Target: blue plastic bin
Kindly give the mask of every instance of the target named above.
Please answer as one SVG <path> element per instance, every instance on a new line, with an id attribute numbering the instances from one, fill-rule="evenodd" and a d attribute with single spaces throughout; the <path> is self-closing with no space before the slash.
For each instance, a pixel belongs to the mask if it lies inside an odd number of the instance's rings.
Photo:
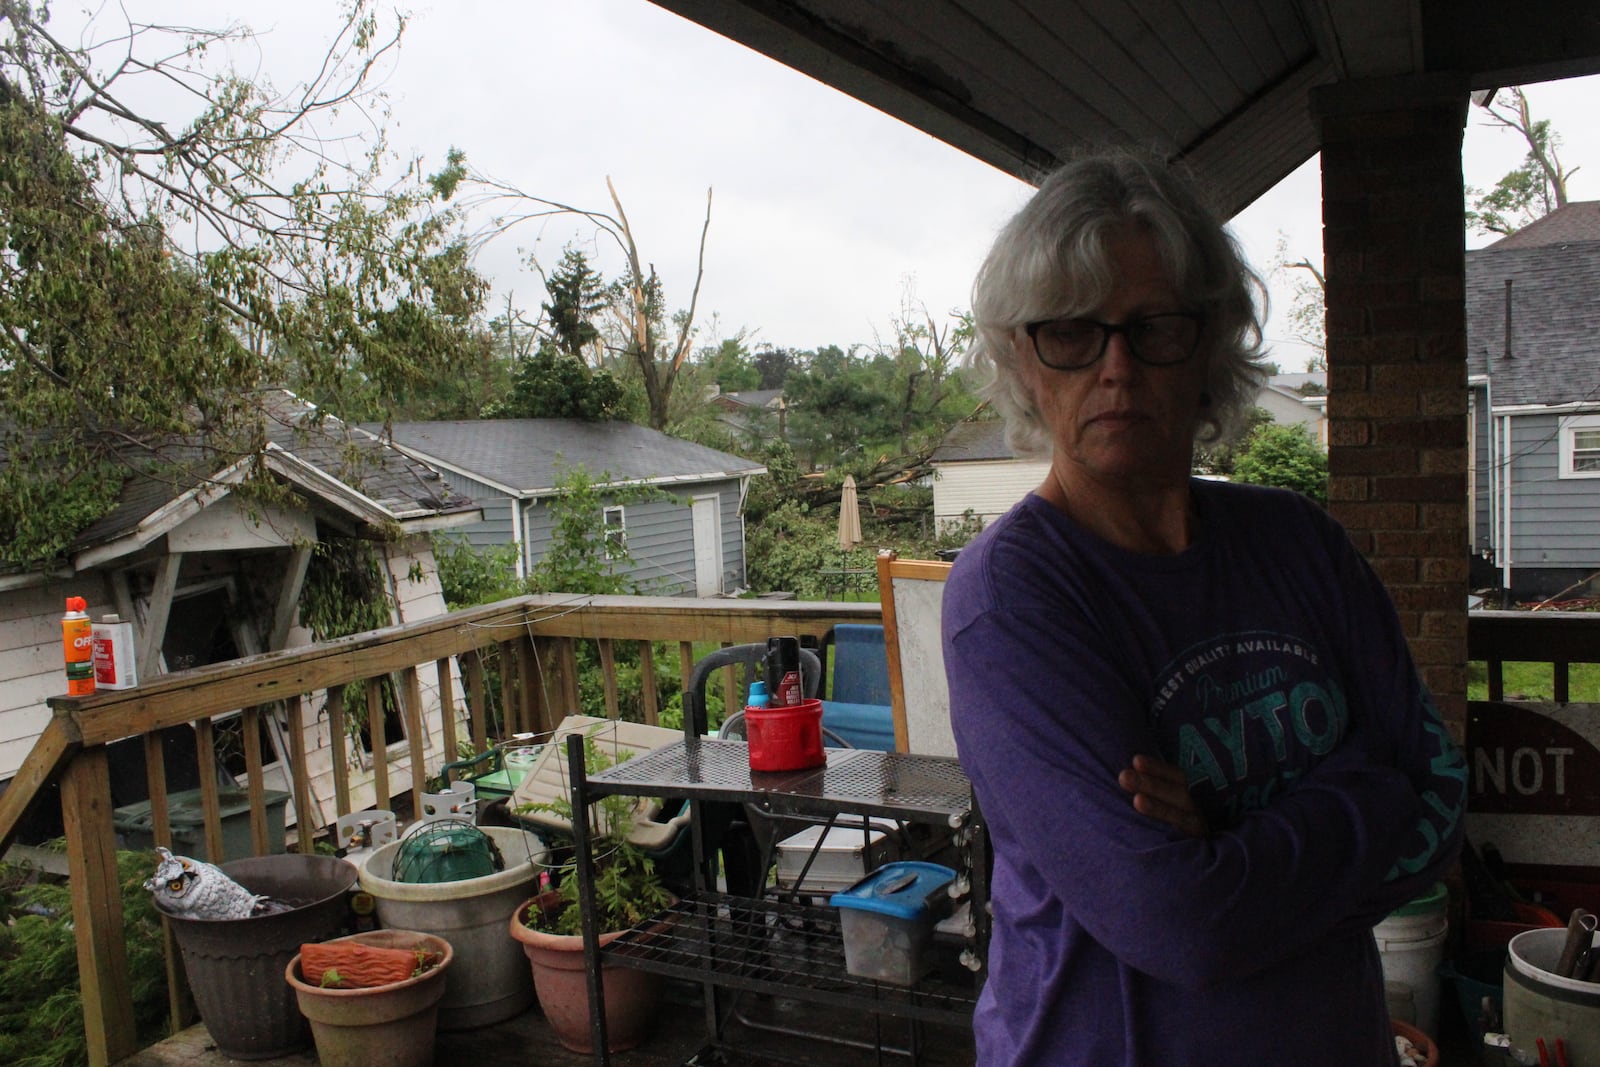
<path id="1" fill-rule="evenodd" d="M 904 861 L 887 864 L 843 891 L 833 894 L 829 902 L 839 910 L 848 973 L 855 976 L 903 986 L 911 985 L 932 969 L 932 958 L 927 950 L 931 942 L 934 925 L 950 911 L 951 903 L 947 888 L 956 873 L 949 867 L 921 861 Z"/>

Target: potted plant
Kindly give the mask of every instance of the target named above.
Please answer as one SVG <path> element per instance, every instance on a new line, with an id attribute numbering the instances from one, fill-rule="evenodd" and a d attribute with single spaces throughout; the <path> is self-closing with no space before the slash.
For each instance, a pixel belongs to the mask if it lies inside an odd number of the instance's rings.
<path id="1" fill-rule="evenodd" d="M 429 1067 L 433 1064 L 439 1003 L 446 990 L 446 973 L 454 954 L 450 943 L 434 935 L 404 930 L 380 930 L 352 935 L 319 944 L 304 944 L 284 972 L 302 1013 L 309 1019 L 321 1067 L 367 1067 L 373 1063 L 393 1067 Z"/>
<path id="2" fill-rule="evenodd" d="M 579 1053 L 593 1052 L 578 880 L 570 871 L 558 888 L 549 889 L 524 902 L 511 917 L 510 930 L 529 960 L 540 1005 L 562 1046 Z M 634 816 L 631 798 L 612 796 L 601 799 L 590 850 L 593 857 L 595 918 L 602 946 L 674 903 L 675 899 L 662 882 L 651 859 L 627 840 Z M 601 971 L 609 1051 L 622 1051 L 637 1046 L 647 1033 L 659 1003 L 661 976 L 634 969 L 604 965 Z M 611 758 L 586 736 L 584 743 L 586 769 L 592 773 L 611 765 Z M 571 802 L 556 801 L 536 806 L 571 820 Z"/>

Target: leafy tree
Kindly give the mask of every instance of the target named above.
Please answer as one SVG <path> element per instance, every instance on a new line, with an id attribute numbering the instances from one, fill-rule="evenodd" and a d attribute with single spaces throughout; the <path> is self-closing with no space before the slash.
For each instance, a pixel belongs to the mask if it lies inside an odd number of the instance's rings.
<path id="1" fill-rule="evenodd" d="M 787 502 L 797 499 L 801 492 L 802 475 L 792 450 L 787 442 L 774 438 L 768 440 L 762 448 L 753 452 L 750 457 L 761 463 L 768 470 L 765 476 L 752 479 L 745 500 L 747 538 L 766 521 L 767 516 Z M 747 548 L 747 560 L 755 555 Z"/>
<path id="2" fill-rule="evenodd" d="M 1272 423 L 1271 413 L 1262 407 L 1256 406 L 1251 411 L 1247 427 L 1241 430 L 1238 435 L 1229 439 L 1197 447 L 1191 468 L 1196 472 L 1230 477 L 1234 475 L 1237 459 L 1244 446 L 1256 429 Z"/>
<path id="3" fill-rule="evenodd" d="M 476 547 L 463 536 L 437 532 L 432 538 L 432 548 L 443 595 L 448 607 L 453 610 L 494 602 L 524 594 L 526 584 L 516 576 L 517 557 L 521 549 L 517 543 Z"/>
<path id="4" fill-rule="evenodd" d="M 509 395 L 484 407 L 483 418 L 573 418 L 593 421 L 620 417 L 625 400 L 623 388 L 607 370 L 591 370 L 579 359 L 547 342 L 533 357 L 519 361 L 513 371 Z"/>
<path id="5" fill-rule="evenodd" d="M 670 315 L 661 280 L 654 266 L 643 257 L 617 191 L 609 176 L 606 182 L 614 213 L 581 208 L 527 193 L 509 183 L 481 175 L 472 176 L 477 192 L 471 201 L 475 206 L 502 208 L 509 203 L 514 209 L 499 211 L 490 228 L 478 240 L 488 241 L 524 222 L 562 215 L 576 216 L 594 225 L 622 253 L 623 269 L 607 288 L 609 324 L 605 339 L 607 353 L 614 356 L 636 376 L 644 392 L 649 426 L 664 431 L 671 421 L 671 404 L 675 385 L 692 353 L 698 297 L 704 273 L 704 256 L 711 215 L 712 193 L 708 188 L 706 213 L 700 237 L 696 275 L 687 308 Z"/>
<path id="6" fill-rule="evenodd" d="M 939 323 L 923 304 L 916 303 L 908 288 L 900 312 L 891 319 L 892 341 L 878 343 L 879 355 L 892 359 L 892 395 L 898 398 L 898 447 L 901 452 L 911 451 L 920 438 L 925 442 L 930 434 L 941 437 L 952 424 L 971 413 L 978 403 L 958 373 L 958 357 L 973 336 L 974 328 L 970 313 L 959 314 L 953 322 Z"/>
<path id="7" fill-rule="evenodd" d="M 800 360 L 792 349 L 767 347 L 755 354 L 754 363 L 759 376 L 758 388 L 765 390 L 785 388 L 788 376 L 793 371 L 798 368 Z"/>
<path id="8" fill-rule="evenodd" d="M 1236 481 L 1294 489 L 1325 506 L 1327 502 L 1327 457 L 1304 426 L 1265 422 L 1253 430 L 1233 463 L 1233 476 Z"/>
<path id="9" fill-rule="evenodd" d="M 580 464 L 567 469 L 556 484 L 557 494 L 547 502 L 553 521 L 551 541 L 528 578 L 529 591 L 549 593 L 625 594 L 638 592 L 637 583 L 625 572 L 632 559 L 624 539 L 610 538 L 604 524 L 604 510 L 608 505 L 638 503 L 667 497 L 663 491 L 643 486 L 605 487 L 611 476 L 603 471 L 597 480 Z"/>
<path id="10" fill-rule="evenodd" d="M 830 344 L 811 354 L 803 369 L 790 373 L 784 389 L 789 408 L 788 437 L 808 469 L 839 463 L 852 452 L 895 439 L 899 424 L 897 397 L 890 391 L 893 387 L 893 361 L 886 357 L 877 368 L 870 362 Z"/>
<path id="11" fill-rule="evenodd" d="M 1304 256 L 1291 263 L 1286 238 L 1280 233 L 1271 270 L 1273 276 L 1290 278 L 1292 297 L 1289 315 L 1290 332 L 1313 352 L 1306 360 L 1306 369 L 1312 371 L 1327 371 L 1326 316 L 1326 281 L 1321 269 Z"/>
<path id="12" fill-rule="evenodd" d="M 370 0 L 353 0 L 314 81 L 277 96 L 267 85 L 206 67 L 249 31 L 176 29 L 129 23 L 126 32 L 87 32 L 112 54 L 66 45 L 47 29 L 45 9 L 17 0 L 0 2 L 0 377 L 0 559 L 40 567 L 59 556 L 77 533 L 109 509 L 130 469 L 148 470 L 187 485 L 265 447 L 259 387 L 287 383 L 337 413 L 362 417 L 403 397 L 408 387 L 450 375 L 475 349 L 472 323 L 485 292 L 446 204 L 465 168 L 457 152 L 432 176 L 413 163 L 397 183 L 381 182 L 383 117 L 365 83 L 376 62 L 397 46 L 403 23 L 384 30 Z M 356 115 L 379 134 L 368 157 L 344 164 L 318 139 L 340 115 Z M 162 115 L 139 108 L 142 81 L 179 87 L 195 111 Z M 264 473 L 252 486 L 270 492 Z"/>
<path id="13" fill-rule="evenodd" d="M 713 380 L 721 392 L 737 392 L 752 391 L 763 388 L 761 373 L 746 345 L 747 331 L 741 330 L 733 336 L 725 338 L 716 346 L 703 351 L 701 359 Z"/>
<path id="14" fill-rule="evenodd" d="M 1514 131 L 1528 144 L 1528 151 L 1521 166 L 1501 177 L 1492 190 L 1484 191 L 1469 186 L 1467 193 L 1471 206 L 1466 215 L 1469 228 L 1484 233 L 1509 234 L 1568 203 L 1568 181 L 1579 168 L 1567 169 L 1559 159 L 1560 136 L 1551 129 L 1549 120 L 1534 120 L 1526 91 L 1520 87 L 1511 87 L 1509 103 L 1496 104 L 1492 96 L 1482 104 L 1492 126 Z"/>

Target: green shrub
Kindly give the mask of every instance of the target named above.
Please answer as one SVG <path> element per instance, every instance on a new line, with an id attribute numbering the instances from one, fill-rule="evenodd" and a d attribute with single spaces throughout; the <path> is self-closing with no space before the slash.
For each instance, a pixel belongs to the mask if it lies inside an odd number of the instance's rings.
<path id="1" fill-rule="evenodd" d="M 516 562 L 521 546 L 515 542 L 500 545 L 476 547 L 460 534 L 436 533 L 432 539 L 432 547 L 442 591 L 447 606 L 452 610 L 491 603 L 521 595 L 526 592 L 526 583 L 516 576 Z"/>
<path id="2" fill-rule="evenodd" d="M 1294 489 L 1326 507 L 1328 469 L 1326 456 L 1305 426 L 1264 423 L 1253 430 L 1234 459 L 1233 476 L 1235 481 Z"/>
<path id="3" fill-rule="evenodd" d="M 70 889 L 64 882 L 19 865 L 0 864 L 0 1062 L 16 1067 L 57 1067 L 89 1062 L 78 973 Z M 118 851 L 117 864 L 123 911 L 123 927 L 136 1026 L 141 1047 L 164 1037 L 167 1018 L 167 988 L 160 922 L 149 895 L 141 886 L 155 866 L 152 853 Z"/>

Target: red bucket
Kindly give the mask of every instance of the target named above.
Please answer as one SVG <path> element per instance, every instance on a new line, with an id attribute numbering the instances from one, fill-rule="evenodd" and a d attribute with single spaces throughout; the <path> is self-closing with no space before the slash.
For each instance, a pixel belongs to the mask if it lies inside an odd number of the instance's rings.
<path id="1" fill-rule="evenodd" d="M 796 705 L 771 707 L 750 707 L 746 709 L 745 720 L 751 770 L 760 771 L 783 771 L 803 769 L 823 765 L 825 761 L 821 730 L 822 706 L 819 699 L 808 699 Z"/>

